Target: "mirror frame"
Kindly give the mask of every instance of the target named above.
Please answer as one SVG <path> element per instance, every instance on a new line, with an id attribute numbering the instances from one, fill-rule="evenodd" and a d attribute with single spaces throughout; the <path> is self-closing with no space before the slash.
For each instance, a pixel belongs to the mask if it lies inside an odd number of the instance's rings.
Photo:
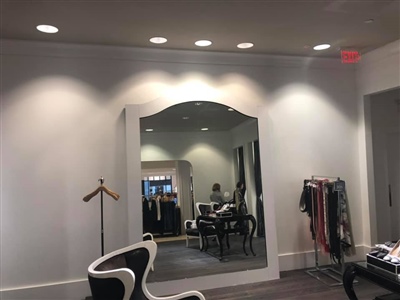
<path id="1" fill-rule="evenodd" d="M 128 224 L 128 244 L 136 243 L 142 240 L 142 209 L 141 202 L 136 200 L 141 198 L 141 165 L 140 118 L 155 114 L 171 106 L 192 101 L 206 101 L 218 103 L 232 108 L 244 114 L 258 119 L 258 126 L 263 193 L 266 251 L 267 266 L 265 268 L 191 278 L 161 282 L 149 283 L 148 287 L 153 294 L 160 295 L 178 293 L 190 290 L 203 290 L 264 281 L 279 279 L 279 267 L 275 212 L 274 182 L 273 137 L 272 123 L 266 105 L 255 105 L 243 99 L 232 99 L 221 101 L 215 101 L 211 99 L 178 101 L 167 98 L 160 98 L 141 104 L 126 104 L 125 109 L 127 172 L 127 202 Z"/>

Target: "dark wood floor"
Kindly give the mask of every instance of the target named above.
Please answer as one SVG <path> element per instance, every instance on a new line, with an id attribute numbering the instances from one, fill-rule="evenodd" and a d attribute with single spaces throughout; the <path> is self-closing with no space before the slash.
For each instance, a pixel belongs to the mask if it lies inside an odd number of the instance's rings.
<path id="1" fill-rule="evenodd" d="M 242 246 L 243 236 L 233 234 L 230 238 L 230 249 L 228 249 L 224 243 L 224 258 L 221 262 L 216 258 L 206 253 L 199 250 L 199 243 L 198 239 L 193 239 L 189 241 L 189 248 L 186 248 L 186 241 L 182 240 L 158 243 L 157 255 L 154 263 L 155 271 L 149 273 L 147 282 L 158 282 L 211 275 L 263 268 L 266 267 L 265 238 L 253 238 L 253 246 L 256 256 L 251 255 L 248 243 L 246 243 L 246 249 L 248 256 L 244 254 Z M 210 241 L 209 253 L 219 254 L 219 248 L 216 242 Z"/>
<path id="2" fill-rule="evenodd" d="M 221 273 L 250 269 L 262 268 L 266 266 L 264 240 L 260 238 L 254 238 L 254 246 L 257 256 L 244 256 L 241 245 L 242 236 L 232 236 L 231 241 L 231 249 L 226 251 L 227 260 L 221 262 L 208 254 L 199 251 L 198 240 L 190 240 L 190 247 L 186 248 L 184 240 L 178 241 L 158 243 L 158 249 L 155 264 L 155 272 L 150 272 L 147 282 L 158 282 Z M 305 273 L 304 270 L 281 272 L 281 279 L 272 281 L 202 291 L 207 300 L 234 300 L 238 299 L 265 300 L 271 299 L 306 300 L 345 300 L 347 297 L 342 286 L 330 287 Z M 358 279 L 358 283 L 354 287 L 359 300 L 373 299 L 377 296 L 388 294 L 389 292 L 365 280 Z M 210 252 L 218 253 L 218 248 L 215 242 L 211 244 Z"/>
<path id="3" fill-rule="evenodd" d="M 305 273 L 303 270 L 281 272 L 281 279 L 272 281 L 244 285 L 240 285 L 229 287 L 210 290 L 202 291 L 207 300 L 241 300 L 245 299 L 258 300 L 280 299 L 297 300 L 343 300 L 348 299 L 342 286 L 334 287 L 329 287 L 323 283 Z M 354 289 L 357 295 L 359 300 L 367 300 L 375 299 L 376 296 L 388 294 L 389 292 L 365 280 L 358 279 L 358 283 L 354 285 Z"/>

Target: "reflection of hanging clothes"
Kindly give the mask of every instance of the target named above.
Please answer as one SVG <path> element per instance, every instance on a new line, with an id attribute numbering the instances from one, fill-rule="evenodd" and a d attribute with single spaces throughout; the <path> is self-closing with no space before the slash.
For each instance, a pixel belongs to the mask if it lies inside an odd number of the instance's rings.
<path id="1" fill-rule="evenodd" d="M 143 225 L 143 233 L 149 232 L 151 231 L 152 223 L 150 209 L 149 203 L 152 203 L 145 198 L 142 199 Z"/>
<path id="2" fill-rule="evenodd" d="M 150 233 L 154 232 L 155 224 L 155 223 L 157 219 L 157 213 L 156 204 L 155 200 L 148 200 L 144 198 L 142 203 L 143 219 L 143 233 L 150 232 Z"/>
<path id="3" fill-rule="evenodd" d="M 157 217 L 157 221 L 160 221 L 161 219 L 161 207 L 160 203 L 161 201 L 161 197 L 157 197 L 156 202 Z"/>
<path id="4" fill-rule="evenodd" d="M 175 204 L 174 202 L 161 202 L 161 206 L 162 218 L 163 227 L 164 231 L 171 232 L 173 231 L 174 214 Z"/>

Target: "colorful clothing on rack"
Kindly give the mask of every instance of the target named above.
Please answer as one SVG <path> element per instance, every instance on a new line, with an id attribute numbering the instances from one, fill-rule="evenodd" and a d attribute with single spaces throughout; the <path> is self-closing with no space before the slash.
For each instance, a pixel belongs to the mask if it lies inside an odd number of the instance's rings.
<path id="1" fill-rule="evenodd" d="M 327 180 L 305 180 L 304 183 L 299 207 L 302 212 L 306 212 L 310 218 L 310 230 L 312 235 L 312 239 L 316 241 L 319 249 L 324 253 L 329 253 L 332 260 L 340 263 L 342 259 L 342 253 L 349 255 L 355 254 L 355 249 L 352 235 L 350 217 L 346 191 L 338 191 L 334 190 L 334 183 Z"/>

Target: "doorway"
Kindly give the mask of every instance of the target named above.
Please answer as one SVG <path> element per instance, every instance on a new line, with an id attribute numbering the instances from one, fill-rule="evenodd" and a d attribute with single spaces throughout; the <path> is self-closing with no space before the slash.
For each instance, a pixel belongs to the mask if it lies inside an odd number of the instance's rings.
<path id="1" fill-rule="evenodd" d="M 370 190 L 370 208 L 374 210 L 376 215 L 376 240 L 372 242 L 382 243 L 388 241 L 398 241 L 400 234 L 400 222 L 398 217 L 400 213 L 400 124 L 400 89 L 395 89 L 368 96 L 365 101 L 366 125 L 370 134 L 367 137 L 367 142 L 371 151 L 367 161 L 370 174 L 368 178 Z"/>

